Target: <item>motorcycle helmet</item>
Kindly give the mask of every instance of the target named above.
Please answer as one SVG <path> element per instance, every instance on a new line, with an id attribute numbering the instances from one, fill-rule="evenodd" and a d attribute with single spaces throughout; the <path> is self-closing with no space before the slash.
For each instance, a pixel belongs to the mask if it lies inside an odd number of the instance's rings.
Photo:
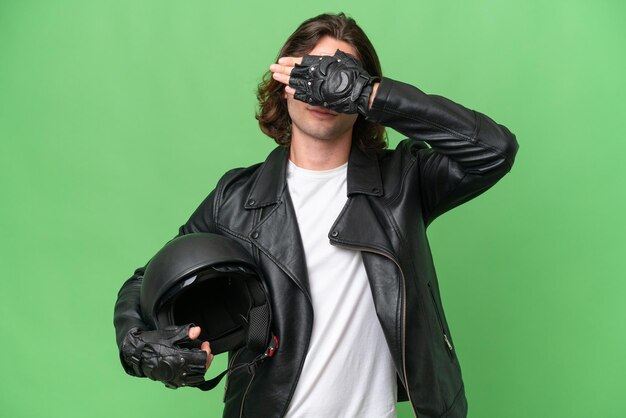
<path id="1" fill-rule="evenodd" d="M 209 341 L 212 354 L 235 350 L 245 345 L 252 351 L 260 353 L 259 359 L 273 356 L 279 341 L 270 333 L 271 310 L 261 273 L 250 254 L 234 240 L 221 235 L 210 233 L 193 233 L 180 236 L 167 243 L 151 260 L 145 270 L 140 293 L 140 307 L 144 321 L 155 330 L 172 325 L 194 324 L 201 327 L 201 333 L 196 341 Z"/>

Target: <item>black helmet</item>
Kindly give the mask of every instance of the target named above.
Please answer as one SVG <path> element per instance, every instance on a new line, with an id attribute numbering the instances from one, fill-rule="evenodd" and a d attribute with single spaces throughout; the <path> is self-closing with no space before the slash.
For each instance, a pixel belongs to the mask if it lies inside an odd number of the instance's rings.
<path id="1" fill-rule="evenodd" d="M 197 341 L 209 341 L 212 353 L 217 354 L 247 345 L 249 349 L 263 357 L 272 356 L 277 346 L 277 339 L 270 335 L 271 311 L 266 290 L 262 281 L 260 272 L 250 254 L 234 240 L 213 233 L 194 233 L 177 237 L 165 245 L 150 261 L 145 271 L 141 287 L 140 305 L 143 318 L 153 329 L 159 329 L 172 325 L 181 325 L 192 323 L 201 327 L 201 334 Z"/>

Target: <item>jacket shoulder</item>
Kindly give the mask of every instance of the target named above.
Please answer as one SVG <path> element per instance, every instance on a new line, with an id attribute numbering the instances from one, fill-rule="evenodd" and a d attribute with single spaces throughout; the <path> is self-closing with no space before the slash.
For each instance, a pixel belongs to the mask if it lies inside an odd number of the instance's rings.
<path id="1" fill-rule="evenodd" d="M 246 184 L 250 183 L 250 180 L 261 164 L 259 163 L 248 167 L 232 169 L 223 174 L 218 181 L 216 186 L 195 210 L 189 219 L 179 230 L 179 234 L 198 232 L 217 232 L 221 216 L 225 202 L 232 201 L 232 194 L 238 190 L 247 189 Z"/>
<path id="2" fill-rule="evenodd" d="M 225 200 L 231 199 L 233 195 L 243 195 L 244 200 L 248 192 L 251 188 L 258 174 L 262 167 L 263 163 L 260 162 L 247 167 L 233 168 L 224 173 L 218 181 L 216 189 L 216 206 L 218 207 L 223 205 Z"/>
<path id="3" fill-rule="evenodd" d="M 387 149 L 383 150 L 378 156 L 378 162 L 380 166 L 381 174 L 386 197 L 392 200 L 396 199 L 400 195 L 407 193 L 415 193 L 413 189 L 416 185 L 415 181 L 419 176 L 414 174 L 420 164 L 417 162 L 419 153 L 431 149 L 425 142 L 412 139 L 404 139 L 398 143 L 395 148 Z"/>
<path id="4" fill-rule="evenodd" d="M 224 173 L 221 177 L 218 182 L 218 187 L 221 185 L 225 190 L 234 186 L 240 186 L 250 180 L 254 175 L 261 167 L 263 163 L 259 161 L 259 163 L 254 164 L 247 167 L 240 167 L 231 169 Z"/>
<path id="5" fill-rule="evenodd" d="M 423 152 L 427 152 L 431 149 L 426 142 L 407 138 L 399 142 L 394 149 L 385 149 L 378 157 L 383 173 L 388 173 L 396 171 L 403 172 L 413 166 L 414 166 L 419 154 Z"/>
<path id="6" fill-rule="evenodd" d="M 398 143 L 395 148 L 391 149 L 387 149 L 383 150 L 379 157 L 381 161 L 392 159 L 404 158 L 409 160 L 415 158 L 421 150 L 427 150 L 431 148 L 425 141 L 417 140 L 409 138 L 405 138 Z"/>

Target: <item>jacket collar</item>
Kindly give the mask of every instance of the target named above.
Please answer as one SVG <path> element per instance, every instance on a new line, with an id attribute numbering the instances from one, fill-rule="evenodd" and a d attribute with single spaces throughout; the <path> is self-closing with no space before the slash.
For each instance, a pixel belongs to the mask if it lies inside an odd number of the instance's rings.
<path id="1" fill-rule="evenodd" d="M 279 146 L 270 153 L 261 168 L 258 176 L 250 191 L 244 205 L 245 209 L 254 209 L 278 203 L 281 199 L 286 186 L 286 172 L 289 153 L 289 147 Z M 347 195 L 362 194 L 374 196 L 382 196 L 383 190 L 381 174 L 378 159 L 367 155 L 357 146 L 353 143 L 348 161 L 347 182 Z"/>

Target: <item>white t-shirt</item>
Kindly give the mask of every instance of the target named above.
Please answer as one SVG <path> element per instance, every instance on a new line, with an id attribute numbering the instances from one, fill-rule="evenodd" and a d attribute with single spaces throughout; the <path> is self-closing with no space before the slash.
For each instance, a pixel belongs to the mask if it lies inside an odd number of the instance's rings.
<path id="1" fill-rule="evenodd" d="M 347 164 L 331 170 L 316 171 L 299 168 L 289 160 L 287 175 L 288 187 L 294 206 L 303 243 L 314 311 L 314 320 L 310 345 L 300 377 L 286 417 L 291 418 L 396 418 L 396 374 L 391 356 L 375 311 L 370 287 L 360 252 L 333 246 L 329 242 L 328 233 L 347 200 Z"/>

